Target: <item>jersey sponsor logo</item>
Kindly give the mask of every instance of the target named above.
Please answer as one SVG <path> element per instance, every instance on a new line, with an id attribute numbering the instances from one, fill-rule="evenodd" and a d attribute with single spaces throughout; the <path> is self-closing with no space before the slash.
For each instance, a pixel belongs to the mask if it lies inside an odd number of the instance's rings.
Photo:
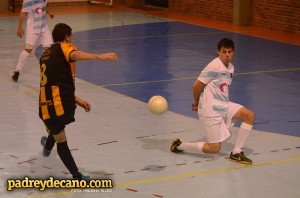
<path id="1" fill-rule="evenodd" d="M 228 90 L 228 85 L 226 83 L 222 83 L 220 86 L 221 93 L 222 92 L 227 92 Z"/>
<path id="2" fill-rule="evenodd" d="M 41 14 L 43 10 L 41 7 L 37 7 L 35 10 L 35 11 L 37 14 Z"/>
<path id="3" fill-rule="evenodd" d="M 39 101 L 39 106 L 49 106 L 53 105 L 52 101 L 50 100 L 46 100 L 48 101 L 40 102 Z"/>

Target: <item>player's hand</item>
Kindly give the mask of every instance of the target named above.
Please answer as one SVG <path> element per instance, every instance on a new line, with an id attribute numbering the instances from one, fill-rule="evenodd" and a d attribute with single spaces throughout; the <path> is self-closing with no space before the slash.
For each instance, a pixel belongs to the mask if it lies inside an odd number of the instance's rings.
<path id="1" fill-rule="evenodd" d="M 106 53 L 102 54 L 99 55 L 101 60 L 102 59 L 105 60 L 103 59 L 117 60 L 118 58 L 118 56 L 114 53 Z"/>
<path id="2" fill-rule="evenodd" d="M 192 107 L 192 111 L 198 111 L 198 103 L 193 103 L 191 107 Z"/>
<path id="3" fill-rule="evenodd" d="M 46 14 L 48 14 L 52 20 L 54 17 L 54 15 L 50 13 L 48 9 L 46 9 Z"/>
<path id="4" fill-rule="evenodd" d="M 17 36 L 21 38 L 22 38 L 24 34 L 23 29 L 22 27 L 19 27 L 17 31 Z"/>
<path id="5" fill-rule="evenodd" d="M 86 112 L 89 112 L 91 110 L 91 106 L 88 102 L 77 97 L 75 98 L 76 104 L 77 104 L 81 107 L 85 109 Z"/>

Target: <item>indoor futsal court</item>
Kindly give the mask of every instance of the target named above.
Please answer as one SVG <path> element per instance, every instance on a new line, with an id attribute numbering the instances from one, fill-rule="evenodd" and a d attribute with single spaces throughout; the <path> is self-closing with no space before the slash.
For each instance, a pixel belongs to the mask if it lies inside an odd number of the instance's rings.
<path id="1" fill-rule="evenodd" d="M 46 158 L 42 155 L 41 136 L 46 135 L 45 128 L 38 115 L 38 104 L 40 78 L 39 61 L 43 48 L 38 46 L 27 60 L 18 82 L 14 82 L 10 76 L 24 47 L 25 39 L 16 37 L 19 9 L 14 13 L 8 12 L 0 16 L 0 85 L 1 100 L 0 129 L 0 198 L 13 197 L 38 198 L 48 197 L 77 198 L 101 197 L 148 198 L 162 197 L 167 198 L 227 197 L 246 198 L 250 197 L 265 198 L 296 198 L 300 197 L 300 66 L 300 35 L 291 33 L 255 32 L 251 29 L 238 29 L 222 23 L 202 23 L 193 16 L 167 14 L 167 10 L 150 7 L 146 9 L 135 9 L 120 5 L 96 5 L 82 4 L 65 7 L 56 4 L 49 7 L 55 16 L 53 20 L 48 17 L 47 22 L 51 30 L 58 23 L 66 23 L 73 28 L 73 43 L 81 50 L 96 53 L 115 52 L 118 56 L 118 61 L 80 61 L 76 63 L 76 95 L 91 103 L 93 109 L 88 113 L 80 108 L 76 109 L 76 122 L 67 125 L 66 132 L 70 149 L 80 171 L 88 175 L 93 179 L 112 179 L 114 187 L 110 190 L 97 192 L 81 192 L 68 189 L 47 189 L 41 192 L 36 189 L 16 189 L 11 192 L 7 192 L 7 179 L 21 179 L 26 176 L 38 179 L 71 177 L 54 148 L 50 156 Z M 253 110 L 256 116 L 254 128 L 244 147 L 245 154 L 254 161 L 252 165 L 245 165 L 230 161 L 228 157 L 235 143 L 239 123 L 231 129 L 231 137 L 223 143 L 221 152 L 213 155 L 205 154 L 177 154 L 170 152 L 169 147 L 173 139 L 177 137 L 186 142 L 197 141 L 205 141 L 205 135 L 195 112 L 191 110 L 192 98 L 192 85 L 204 67 L 216 56 L 217 42 L 224 37 L 231 38 L 235 43 L 235 56 L 233 60 L 235 74 L 230 89 L 230 100 L 241 104 Z M 164 96 L 168 102 L 168 111 L 161 115 L 155 115 L 149 112 L 147 102 L 154 95 Z"/>

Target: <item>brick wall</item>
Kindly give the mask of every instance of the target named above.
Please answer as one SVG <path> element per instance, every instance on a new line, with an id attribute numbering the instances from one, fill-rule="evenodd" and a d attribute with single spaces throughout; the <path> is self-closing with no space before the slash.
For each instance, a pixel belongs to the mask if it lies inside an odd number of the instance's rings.
<path id="1" fill-rule="evenodd" d="M 218 20 L 220 21 L 232 23 L 233 19 L 233 0 L 181 0 L 169 0 L 169 10 L 171 11 L 183 13 L 196 15 L 199 16 L 206 18 Z"/>
<path id="2" fill-rule="evenodd" d="M 138 7 L 143 6 L 144 2 L 144 0 L 126 0 L 126 5 L 128 5 L 130 7 Z"/>
<path id="3" fill-rule="evenodd" d="M 300 32 L 300 1 L 298 0 L 251 0 L 250 5 L 249 12 L 251 13 L 249 17 L 249 25 L 258 27 L 262 27 L 270 29 L 279 30 L 294 32 Z"/>
<path id="4" fill-rule="evenodd" d="M 249 6 L 249 10 L 248 23 L 251 26 L 260 27 L 269 29 L 280 30 L 291 32 L 300 32 L 300 0 L 250 0 Z M 206 18 L 213 19 L 225 22 L 232 24 L 233 22 L 234 0 L 169 0 L 169 11 L 190 14 Z M 143 6 L 144 0 L 126 0 L 126 5 L 133 7 Z"/>
<path id="5" fill-rule="evenodd" d="M 300 0 L 249 0 L 249 9 L 248 24 L 251 26 L 259 27 L 277 30 L 281 30 L 291 32 L 300 32 Z M 234 6 L 234 2 L 237 0 L 169 0 L 169 11 L 190 14 L 198 16 L 205 18 L 212 19 L 233 24 Z M 115 3 L 120 3 L 128 5 L 130 7 L 140 7 L 144 5 L 144 0 L 115 0 Z M 49 2 L 54 1 L 59 1 L 57 0 L 49 0 Z M 78 1 L 76 0 L 64 0 L 67 1 Z"/>

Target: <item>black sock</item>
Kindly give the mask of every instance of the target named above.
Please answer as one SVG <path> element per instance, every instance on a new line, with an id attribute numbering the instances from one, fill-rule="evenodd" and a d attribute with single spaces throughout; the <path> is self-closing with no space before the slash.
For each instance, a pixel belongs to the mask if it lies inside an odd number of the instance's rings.
<path id="1" fill-rule="evenodd" d="M 55 142 L 55 140 L 53 136 L 54 135 L 48 135 L 48 137 L 45 145 L 45 149 L 49 150 L 50 152 L 54 146 Z"/>
<path id="2" fill-rule="evenodd" d="M 60 157 L 64 164 L 72 175 L 74 175 L 78 173 L 78 169 L 76 164 L 72 156 L 68 146 L 67 142 L 63 142 L 61 143 L 57 143 L 57 151 Z"/>

